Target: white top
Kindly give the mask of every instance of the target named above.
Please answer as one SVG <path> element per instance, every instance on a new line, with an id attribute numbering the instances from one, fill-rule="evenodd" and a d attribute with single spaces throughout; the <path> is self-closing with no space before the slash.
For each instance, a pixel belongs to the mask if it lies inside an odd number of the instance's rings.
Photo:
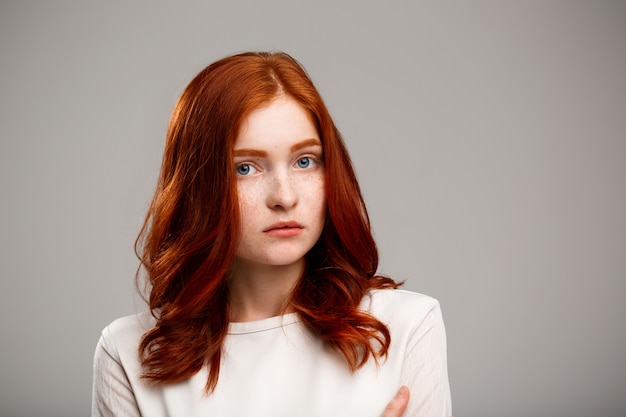
<path id="1" fill-rule="evenodd" d="M 342 354 L 326 347 L 303 323 L 295 313 L 252 322 L 230 323 L 217 386 L 213 393 L 205 395 L 206 367 L 184 382 L 157 387 L 140 378 L 142 370 L 138 354 L 138 346 L 142 335 L 155 324 L 149 312 L 118 319 L 104 329 L 95 352 L 92 416 L 148 417 L 238 416 L 273 417 L 314 416 L 379 417 L 400 386 L 407 385 L 412 396 L 404 416 L 419 417 L 447 417 L 452 415 L 447 368 L 446 339 L 443 321 L 438 301 L 427 296 L 402 290 L 372 290 L 363 300 L 360 308 L 371 313 L 388 326 L 391 334 L 391 344 L 387 358 L 378 368 L 372 359 L 352 375 Z"/>

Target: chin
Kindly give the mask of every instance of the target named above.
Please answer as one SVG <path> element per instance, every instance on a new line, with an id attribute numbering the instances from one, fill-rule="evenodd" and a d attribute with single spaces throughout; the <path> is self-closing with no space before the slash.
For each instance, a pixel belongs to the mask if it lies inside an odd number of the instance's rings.
<path id="1" fill-rule="evenodd" d="M 302 262 L 305 258 L 309 250 L 305 251 L 280 251 L 279 253 L 275 253 L 267 254 L 268 255 L 265 259 L 265 263 L 268 265 L 279 266 L 287 266 Z"/>
<path id="2" fill-rule="evenodd" d="M 270 265 L 279 267 L 283 267 L 293 265 L 298 263 L 304 260 L 304 255 L 300 256 L 288 257 L 280 257 L 269 259 L 266 262 L 267 265 Z"/>

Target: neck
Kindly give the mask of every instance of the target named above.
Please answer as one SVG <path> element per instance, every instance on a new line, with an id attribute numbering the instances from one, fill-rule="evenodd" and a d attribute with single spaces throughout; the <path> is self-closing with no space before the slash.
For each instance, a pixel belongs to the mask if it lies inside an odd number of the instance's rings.
<path id="1" fill-rule="evenodd" d="M 289 299 L 294 288 L 301 276 L 304 268 L 304 260 L 293 264 L 282 266 L 251 264 L 239 259 L 234 262 L 229 281 L 230 303 L 230 320 L 236 322 L 253 321 L 271 317 L 286 313 L 291 312 L 288 305 Z"/>

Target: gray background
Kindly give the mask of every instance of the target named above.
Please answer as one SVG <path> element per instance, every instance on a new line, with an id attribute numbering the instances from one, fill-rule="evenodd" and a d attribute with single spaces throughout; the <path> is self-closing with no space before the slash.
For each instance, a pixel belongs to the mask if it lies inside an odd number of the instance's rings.
<path id="1" fill-rule="evenodd" d="M 281 49 L 303 62 L 321 91 L 348 144 L 366 196 L 382 257 L 381 271 L 407 282 L 406 287 L 441 299 L 448 332 L 450 373 L 455 416 L 498 417 L 520 416 L 617 417 L 626 415 L 626 58 L 626 3 L 622 1 L 457 1 L 327 2 L 323 1 L 175 2 L 135 1 L 92 2 L 4 1 L 0 2 L 0 337 L 0 416 L 80 416 L 89 415 L 92 354 L 101 329 L 113 319 L 145 308 L 135 293 L 133 277 L 137 262 L 131 249 L 156 181 L 166 127 L 174 103 L 187 82 L 208 63 L 225 55 L 249 49 Z"/>

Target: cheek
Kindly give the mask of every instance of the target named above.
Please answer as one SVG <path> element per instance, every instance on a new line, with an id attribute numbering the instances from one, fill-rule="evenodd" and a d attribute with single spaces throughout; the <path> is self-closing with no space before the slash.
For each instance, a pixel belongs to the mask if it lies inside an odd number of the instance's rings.
<path id="1" fill-rule="evenodd" d="M 241 219 L 242 224 L 250 223 L 254 218 L 254 213 L 258 210 L 259 191 L 248 185 L 238 184 L 238 192 L 239 208 Z"/>
<path id="2" fill-rule="evenodd" d="M 319 216 L 323 218 L 325 217 L 327 207 L 326 192 L 325 181 L 323 176 L 321 176 L 313 180 L 309 185 L 307 192 L 307 197 L 309 201 L 309 207 Z"/>

